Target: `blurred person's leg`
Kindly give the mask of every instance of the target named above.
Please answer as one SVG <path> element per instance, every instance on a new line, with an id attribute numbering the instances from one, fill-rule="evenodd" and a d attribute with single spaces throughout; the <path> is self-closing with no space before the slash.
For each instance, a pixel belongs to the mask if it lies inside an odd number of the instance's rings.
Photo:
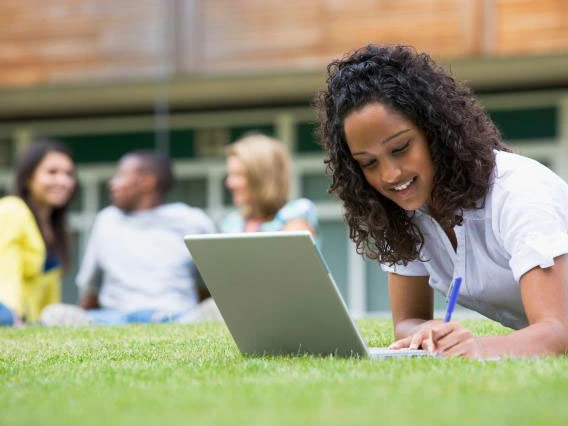
<path id="1" fill-rule="evenodd" d="M 91 309 L 86 311 L 86 314 L 92 323 L 98 325 L 117 325 L 128 324 L 124 313 L 116 310 L 110 309 L 100 308 L 102 309 Z"/>
<path id="2" fill-rule="evenodd" d="M 212 321 L 224 321 L 215 303 L 212 298 L 208 298 L 193 309 L 186 312 L 171 312 L 155 309 L 144 309 L 128 312 L 102 308 L 85 310 L 75 305 L 63 304 L 53 304 L 46 307 L 41 314 L 39 321 L 42 325 L 49 326 L 72 326 L 93 324 L 96 325 L 114 325 L 137 324 L 164 323 L 174 322 L 179 323 L 198 323 Z"/>
<path id="3" fill-rule="evenodd" d="M 174 322 L 181 323 L 198 323 L 214 321 L 223 321 L 222 316 L 216 304 L 212 298 L 207 298 L 196 307 L 192 310 L 186 313 L 180 315 Z"/>
<path id="4" fill-rule="evenodd" d="M 140 324 L 149 323 L 165 323 L 174 321 L 179 315 L 179 313 L 174 313 L 160 310 L 156 309 L 144 309 L 127 313 L 123 316 L 127 323 L 136 323 Z"/>
<path id="5" fill-rule="evenodd" d="M 70 326 L 94 324 L 95 325 L 121 325 L 137 323 L 167 322 L 172 320 L 172 315 L 167 313 L 161 313 L 154 309 L 149 309 L 130 312 L 126 313 L 118 310 L 103 308 L 91 309 L 85 310 L 75 305 L 65 304 L 53 304 L 48 306 L 43 310 L 39 320 L 42 325 L 49 326 Z"/>
<path id="6" fill-rule="evenodd" d="M 88 310 L 87 314 L 93 323 L 99 325 L 141 324 L 160 323 L 174 322 L 181 314 L 150 308 L 127 312 L 123 312 L 110 309 L 98 309 Z"/>
<path id="7" fill-rule="evenodd" d="M 42 285 L 24 286 L 23 291 L 23 296 L 25 301 L 26 311 L 25 313 L 26 321 L 33 322 L 40 321 L 41 315 L 46 307 L 56 304 L 61 304 L 61 270 L 58 268 L 54 268 L 43 274 Z"/>
<path id="8" fill-rule="evenodd" d="M 49 305 L 61 303 L 61 298 L 62 300 L 61 293 L 62 289 L 61 288 L 61 282 L 60 278 L 56 276 L 56 278 L 49 281 L 46 285 L 42 295 L 41 306 L 42 310 Z"/>
<path id="9" fill-rule="evenodd" d="M 0 303 L 0 326 L 11 326 L 15 324 L 15 316 L 13 312 L 6 306 L 4 304 Z"/>
<path id="10" fill-rule="evenodd" d="M 55 304 L 51 304 L 45 307 L 41 312 L 38 321 L 41 325 L 48 326 L 82 326 L 91 324 L 91 321 L 88 316 L 86 311 L 76 305 L 57 303 Z"/>

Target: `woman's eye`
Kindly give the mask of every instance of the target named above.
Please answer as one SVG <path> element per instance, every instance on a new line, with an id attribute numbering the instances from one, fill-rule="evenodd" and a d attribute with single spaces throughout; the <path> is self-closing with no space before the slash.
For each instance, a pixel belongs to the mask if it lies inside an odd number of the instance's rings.
<path id="1" fill-rule="evenodd" d="M 397 148 L 392 151 L 393 154 L 397 154 L 402 153 L 407 150 L 410 144 L 410 140 L 403 145 Z"/>
<path id="2" fill-rule="evenodd" d="M 376 160 L 373 159 L 373 160 L 363 163 L 361 165 L 362 168 L 369 168 L 375 165 L 376 164 Z"/>

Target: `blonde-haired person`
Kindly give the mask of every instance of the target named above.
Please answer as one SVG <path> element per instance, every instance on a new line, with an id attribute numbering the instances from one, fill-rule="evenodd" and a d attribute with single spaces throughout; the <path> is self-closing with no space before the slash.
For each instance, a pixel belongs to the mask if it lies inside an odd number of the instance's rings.
<path id="1" fill-rule="evenodd" d="M 290 156 L 285 148 L 279 141 L 261 134 L 249 134 L 231 145 L 226 151 L 228 175 L 226 181 L 226 187 L 231 191 L 234 204 L 239 210 L 228 215 L 219 225 L 221 232 L 227 233 L 246 232 L 289 231 L 309 230 L 315 237 L 317 230 L 318 222 L 315 206 L 310 200 L 303 198 L 289 201 L 289 190 L 291 162 Z"/>

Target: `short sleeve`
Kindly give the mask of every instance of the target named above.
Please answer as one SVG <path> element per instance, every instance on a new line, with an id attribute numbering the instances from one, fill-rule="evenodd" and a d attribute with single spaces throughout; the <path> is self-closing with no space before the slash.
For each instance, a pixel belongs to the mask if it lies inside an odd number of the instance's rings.
<path id="1" fill-rule="evenodd" d="M 221 233 L 236 233 L 243 232 L 244 228 L 244 221 L 242 217 L 238 211 L 233 211 L 224 217 L 219 223 L 219 229 Z"/>
<path id="2" fill-rule="evenodd" d="M 509 265 L 517 282 L 522 275 L 535 267 L 547 268 L 553 266 L 555 257 L 568 253 L 568 197 L 565 185 L 558 177 L 552 174 L 548 179 L 533 179 L 530 184 L 504 191 L 496 198 L 493 206 L 494 212 L 493 224 L 506 252 L 510 255 Z"/>
<path id="3" fill-rule="evenodd" d="M 411 261 L 407 265 L 399 264 L 395 264 L 391 266 L 381 263 L 380 264 L 381 269 L 385 272 L 389 272 L 404 276 L 428 276 L 430 275 L 423 262 L 417 261 Z"/>
<path id="4" fill-rule="evenodd" d="M 199 209 L 194 209 L 195 213 L 195 217 L 196 219 L 195 223 L 199 233 L 203 234 L 207 234 L 216 233 L 216 228 L 215 224 L 211 218 L 203 211 Z"/>
<path id="5" fill-rule="evenodd" d="M 317 211 L 313 202 L 305 198 L 301 198 L 288 203 L 279 211 L 276 217 L 277 220 L 284 224 L 296 220 L 305 220 L 313 229 L 317 229 L 318 224 Z"/>

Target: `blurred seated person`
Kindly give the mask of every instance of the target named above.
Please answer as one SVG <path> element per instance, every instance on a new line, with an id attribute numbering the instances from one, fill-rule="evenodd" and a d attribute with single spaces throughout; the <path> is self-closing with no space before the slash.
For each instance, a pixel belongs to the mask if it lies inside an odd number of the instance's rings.
<path id="1" fill-rule="evenodd" d="M 289 195 L 291 159 L 283 144 L 272 138 L 261 134 L 249 134 L 228 147 L 227 154 L 227 167 L 228 175 L 226 181 L 226 187 L 232 192 L 233 204 L 239 209 L 224 218 L 220 224 L 220 231 L 224 233 L 282 231 L 295 231 L 306 230 L 316 236 L 318 223 L 315 205 L 309 200 L 304 198 L 288 201 Z"/>
<path id="2" fill-rule="evenodd" d="M 16 325 L 24 322 L 35 322 L 45 306 L 60 302 L 62 273 L 64 268 L 68 263 L 68 248 L 66 234 L 67 209 L 75 192 L 76 186 L 75 167 L 70 154 L 64 146 L 53 140 L 40 140 L 31 144 L 20 158 L 15 171 L 16 195 L 0 198 L 0 303 L 0 325 Z"/>
<path id="3" fill-rule="evenodd" d="M 198 272 L 184 244 L 183 237 L 188 234 L 216 233 L 214 223 L 201 209 L 190 207 L 182 203 L 164 204 L 167 194 L 174 184 L 174 178 L 169 160 L 165 156 L 149 151 L 136 151 L 125 155 L 119 162 L 118 170 L 109 184 L 113 205 L 102 210 L 96 217 L 81 266 L 76 279 L 81 295 L 80 306 L 87 311 L 88 319 L 95 324 L 115 324 L 168 322 L 191 318 L 198 310 L 197 280 Z M 77 320 L 78 312 L 73 313 L 68 305 L 63 312 L 54 311 L 45 316 L 43 323 L 47 325 L 71 325 L 83 322 Z M 64 312 L 76 317 L 70 320 L 65 318 Z"/>

